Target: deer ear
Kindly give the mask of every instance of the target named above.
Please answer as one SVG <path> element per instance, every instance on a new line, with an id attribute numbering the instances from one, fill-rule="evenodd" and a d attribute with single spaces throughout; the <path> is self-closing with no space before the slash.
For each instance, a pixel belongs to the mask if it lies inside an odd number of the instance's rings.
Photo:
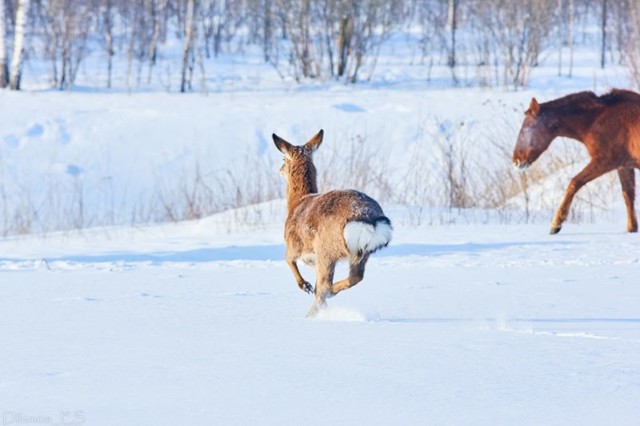
<path id="1" fill-rule="evenodd" d="M 529 111 L 533 117 L 537 117 L 540 111 L 540 106 L 538 102 L 535 98 L 532 98 L 529 107 Z"/>
<path id="2" fill-rule="evenodd" d="M 313 152 L 318 149 L 322 142 L 324 133 L 322 129 L 318 132 L 318 133 L 309 140 L 304 146 L 309 150 Z"/>
<path id="3" fill-rule="evenodd" d="M 290 158 L 290 156 L 289 152 L 292 147 L 292 145 L 283 139 L 278 136 L 274 133 L 272 136 L 275 145 L 279 151 L 283 153 L 286 157 Z"/>

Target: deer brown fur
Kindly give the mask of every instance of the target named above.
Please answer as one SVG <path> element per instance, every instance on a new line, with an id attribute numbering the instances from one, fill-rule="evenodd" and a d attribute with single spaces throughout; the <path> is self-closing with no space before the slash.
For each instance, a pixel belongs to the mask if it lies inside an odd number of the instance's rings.
<path id="1" fill-rule="evenodd" d="M 367 195 L 354 190 L 334 190 L 319 195 L 317 188 L 316 171 L 312 157 L 313 153 L 323 141 L 323 131 L 322 130 L 302 146 L 294 146 L 273 133 L 273 139 L 276 146 L 284 155 L 284 163 L 280 170 L 287 182 L 287 218 L 285 224 L 286 260 L 301 290 L 315 293 L 315 301 L 307 315 L 313 317 L 326 303 L 326 299 L 357 284 L 363 279 L 365 266 L 370 254 L 387 245 L 391 239 L 392 229 L 390 221 L 384 214 L 379 204 Z M 315 266 L 316 272 L 316 281 L 315 288 L 301 276 L 297 264 L 298 259 Z M 333 282 L 336 263 L 346 258 L 349 263 L 349 274 L 347 278 L 337 282 Z"/>

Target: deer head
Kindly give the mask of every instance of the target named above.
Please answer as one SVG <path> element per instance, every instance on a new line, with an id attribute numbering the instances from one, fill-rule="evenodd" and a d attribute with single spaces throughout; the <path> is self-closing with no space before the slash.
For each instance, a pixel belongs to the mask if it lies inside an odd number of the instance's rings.
<path id="1" fill-rule="evenodd" d="M 275 134 L 272 135 L 275 144 L 279 151 L 284 154 L 284 163 L 280 169 L 280 173 L 283 175 L 287 182 L 287 198 L 290 206 L 299 198 L 310 193 L 317 193 L 316 169 L 313 163 L 312 155 L 322 143 L 324 133 L 321 129 L 316 135 L 311 138 L 308 142 L 300 146 L 293 145 Z"/>

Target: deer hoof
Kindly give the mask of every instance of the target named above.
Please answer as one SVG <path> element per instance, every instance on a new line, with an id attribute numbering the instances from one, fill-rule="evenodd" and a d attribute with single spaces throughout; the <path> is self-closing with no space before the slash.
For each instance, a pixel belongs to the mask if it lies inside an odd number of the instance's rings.
<path id="1" fill-rule="evenodd" d="M 306 318 L 310 319 L 316 317 L 319 311 L 318 305 L 314 304 L 309 311 L 306 316 Z"/>
<path id="2" fill-rule="evenodd" d="M 307 293 L 312 294 L 314 291 L 313 286 L 308 282 L 305 281 L 299 285 L 301 289 Z"/>
<path id="3" fill-rule="evenodd" d="M 550 234 L 553 235 L 559 233 L 562 227 L 560 226 L 552 226 L 550 230 Z"/>

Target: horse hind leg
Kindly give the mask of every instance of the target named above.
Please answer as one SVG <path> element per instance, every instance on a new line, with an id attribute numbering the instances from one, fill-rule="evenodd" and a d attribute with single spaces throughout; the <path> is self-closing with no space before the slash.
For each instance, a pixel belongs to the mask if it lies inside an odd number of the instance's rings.
<path id="1" fill-rule="evenodd" d="M 331 296 L 335 295 L 342 291 L 352 287 L 361 282 L 364 276 L 365 266 L 369 257 L 369 253 L 351 257 L 349 267 L 349 274 L 347 278 L 333 284 L 331 288 Z"/>
<path id="2" fill-rule="evenodd" d="M 638 224 L 634 205 L 635 201 L 635 168 L 618 168 L 617 170 L 621 184 L 623 196 L 626 205 L 628 221 L 627 222 L 627 232 L 638 232 Z"/>

